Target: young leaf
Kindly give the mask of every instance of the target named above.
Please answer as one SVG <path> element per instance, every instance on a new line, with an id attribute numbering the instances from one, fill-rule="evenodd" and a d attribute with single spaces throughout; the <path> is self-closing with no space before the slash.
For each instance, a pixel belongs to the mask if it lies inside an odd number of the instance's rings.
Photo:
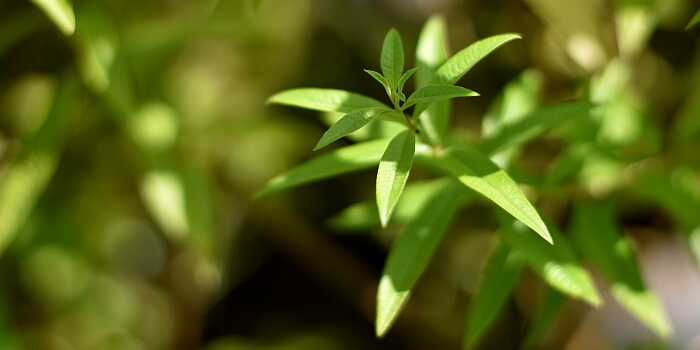
<path id="1" fill-rule="evenodd" d="M 404 55 L 401 40 L 398 31 L 395 29 L 391 29 L 387 34 L 384 40 L 380 62 L 383 75 L 389 83 L 391 90 L 394 91 L 398 88 L 398 83 L 403 72 L 404 60 Z"/>
<path id="2" fill-rule="evenodd" d="M 465 147 L 452 147 L 438 157 L 434 163 L 444 171 L 454 176 L 465 185 L 482 194 L 532 229 L 548 242 L 552 243 L 548 229 L 535 209 L 520 190 L 517 185 L 504 171 L 499 168 L 487 157 L 475 150 Z"/>
<path id="3" fill-rule="evenodd" d="M 405 84 L 405 82 L 418 70 L 418 66 L 413 68 L 405 72 L 400 78 L 398 84 L 398 90 L 399 92 L 403 92 L 403 88 Z"/>
<path id="4" fill-rule="evenodd" d="M 413 161 L 415 150 L 415 135 L 412 130 L 407 129 L 396 135 L 391 141 L 385 151 L 381 159 L 378 170 L 376 184 L 376 196 L 379 213 L 380 221 L 383 227 L 387 225 L 390 217 L 402 192 L 409 174 Z"/>
<path id="5" fill-rule="evenodd" d="M 615 224 L 614 207 L 609 203 L 595 205 L 580 203 L 574 207 L 573 222 L 574 238 L 579 246 L 594 265 L 602 271 L 612 286 L 611 290 L 613 296 L 620 304 L 662 338 L 671 334 L 671 326 L 659 300 L 650 291 L 645 288 L 629 243 L 624 237 Z"/>
<path id="6" fill-rule="evenodd" d="M 430 85 L 420 88 L 410 95 L 403 108 L 407 108 L 407 107 L 417 103 L 429 103 L 435 101 L 449 99 L 459 97 L 479 96 L 479 94 L 471 90 L 459 86 L 447 85 Z"/>
<path id="7" fill-rule="evenodd" d="M 68 0 L 31 0 L 34 4 L 42 10 L 66 36 L 72 35 L 75 30 L 75 17 L 72 5 Z"/>
<path id="8" fill-rule="evenodd" d="M 379 163 L 383 152 L 389 141 L 388 139 L 380 139 L 356 144 L 338 149 L 315 158 L 272 179 L 261 189 L 255 193 L 254 197 L 259 197 L 270 193 L 284 189 L 353 171 L 368 168 Z"/>
<path id="9" fill-rule="evenodd" d="M 456 210 L 458 201 L 458 192 L 453 183 L 435 194 L 428 202 L 423 205 L 420 213 L 411 221 L 407 224 L 403 232 L 398 237 L 389 253 L 380 281 L 377 294 L 376 333 L 378 337 L 384 336 L 394 322 L 409 296 L 412 288 L 426 264 L 433 254 L 442 236 L 447 229 Z"/>
<path id="10" fill-rule="evenodd" d="M 692 18 L 688 24 L 685 29 L 688 30 L 692 27 L 699 23 L 700 23 L 700 9 L 699 9 Z"/>
<path id="11" fill-rule="evenodd" d="M 370 107 L 356 110 L 347 114 L 329 128 L 320 139 L 314 149 L 317 150 L 333 142 L 358 130 L 366 125 L 384 112 L 389 112 L 393 110 L 382 108 Z"/>
<path id="12" fill-rule="evenodd" d="M 390 84 L 389 83 L 385 77 L 378 72 L 371 70 L 365 69 L 364 71 L 367 73 L 380 83 L 385 89 L 388 95 L 390 96 L 391 92 Z"/>
<path id="13" fill-rule="evenodd" d="M 477 343 L 480 338 L 490 326 L 510 296 L 518 280 L 524 263 L 517 255 L 512 253 L 511 248 L 505 244 L 499 243 L 491 255 L 481 275 L 478 290 L 472 301 L 467 317 L 467 327 L 464 340 L 464 348 L 469 348 Z"/>
<path id="14" fill-rule="evenodd" d="M 510 245 L 514 252 L 519 253 L 530 267 L 544 278 L 549 285 L 569 296 L 583 300 L 594 306 L 600 305 L 601 300 L 590 277 L 585 269 L 578 263 L 569 243 L 564 236 L 553 230 L 550 231 L 553 239 L 553 245 L 549 245 L 532 235 L 531 230 L 520 222 L 515 221 L 511 216 L 506 215 L 504 211 L 497 209 L 495 215 L 503 241 Z"/>
<path id="15" fill-rule="evenodd" d="M 345 113 L 349 113 L 357 109 L 371 107 L 385 108 L 390 109 L 386 105 L 372 98 L 358 94 L 342 90 L 315 88 L 298 88 L 280 92 L 272 96 L 268 99 L 268 103 L 280 104 L 320 111 Z"/>
<path id="16" fill-rule="evenodd" d="M 562 103 L 538 109 L 517 120 L 516 122 L 502 125 L 500 129 L 483 140 L 480 148 L 483 153 L 491 155 L 501 150 L 521 144 L 541 134 L 556 125 L 564 121 L 587 115 L 590 110 L 593 106 L 590 102 L 584 101 L 569 102 Z"/>

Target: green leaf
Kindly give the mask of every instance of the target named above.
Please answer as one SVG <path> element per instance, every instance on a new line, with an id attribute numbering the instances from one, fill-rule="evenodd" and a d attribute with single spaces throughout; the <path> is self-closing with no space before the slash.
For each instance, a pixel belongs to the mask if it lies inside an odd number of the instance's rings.
<path id="1" fill-rule="evenodd" d="M 420 88 L 410 95 L 408 99 L 402 108 L 407 108 L 407 107 L 417 103 L 429 103 L 435 101 L 449 99 L 459 97 L 479 96 L 479 94 L 471 90 L 462 87 L 450 85 L 429 85 L 424 87 Z"/>
<path id="2" fill-rule="evenodd" d="M 533 235 L 530 229 L 498 209 L 495 214 L 503 241 L 510 245 L 514 252 L 518 252 L 532 269 L 543 277 L 549 285 L 569 296 L 583 300 L 594 306 L 600 305 L 601 300 L 588 273 L 577 261 L 574 253 L 565 237 L 550 227 L 550 232 L 552 236 L 552 245 L 547 244 Z"/>
<path id="3" fill-rule="evenodd" d="M 438 69 L 431 79 L 430 84 L 441 85 L 450 85 L 454 84 L 460 79 L 477 63 L 498 48 L 511 41 L 521 38 L 519 34 L 508 33 L 493 36 L 476 42 L 456 54 L 449 59 L 441 66 Z"/>
<path id="4" fill-rule="evenodd" d="M 404 61 L 404 54 L 400 36 L 396 29 L 391 29 L 385 37 L 381 54 L 380 64 L 383 75 L 389 83 L 389 85 L 392 91 L 396 90 L 403 71 Z"/>
<path id="5" fill-rule="evenodd" d="M 411 221 L 407 224 L 404 230 L 398 237 L 389 253 L 379 284 L 377 295 L 376 331 L 378 337 L 384 336 L 395 320 L 408 299 L 411 290 L 428 261 L 434 253 L 441 238 L 447 229 L 456 210 L 458 201 L 458 192 L 454 185 L 450 185 L 443 190 L 438 192 L 423 206 L 423 210 Z"/>
<path id="6" fill-rule="evenodd" d="M 539 341 L 546 330 L 551 329 L 554 319 L 565 300 L 565 296 L 554 289 L 548 288 L 547 292 L 532 321 L 527 333 L 522 349 L 531 349 L 542 348 L 536 346 L 538 341 Z"/>
<path id="7" fill-rule="evenodd" d="M 511 252 L 511 248 L 505 244 L 499 243 L 491 255 L 481 275 L 477 292 L 472 301 L 467 317 L 467 327 L 464 340 L 464 348 L 468 348 L 476 344 L 481 337 L 491 325 L 510 296 L 519 278 L 524 263 L 521 258 Z"/>
<path id="8" fill-rule="evenodd" d="M 402 192 L 411 169 L 415 152 L 415 135 L 412 130 L 407 129 L 396 135 L 391 141 L 385 151 L 381 159 L 378 170 L 376 184 L 376 196 L 379 213 L 380 221 L 383 227 L 386 227 L 398 200 Z"/>
<path id="9" fill-rule="evenodd" d="M 521 144 L 541 134 L 556 125 L 564 121 L 579 117 L 586 116 L 593 106 L 590 102 L 583 101 L 562 103 L 538 109 L 532 112 L 512 123 L 501 125 L 499 129 L 492 134 L 488 136 L 483 140 L 480 148 L 483 153 L 491 155 L 501 150 Z"/>
<path id="10" fill-rule="evenodd" d="M 387 139 L 380 139 L 356 144 L 338 149 L 315 158 L 272 179 L 261 189 L 253 196 L 258 197 L 280 190 L 346 173 L 371 167 L 378 164 L 389 140 Z"/>
<path id="11" fill-rule="evenodd" d="M 391 96 L 391 90 L 390 85 L 386 78 L 378 72 L 371 70 L 365 69 L 364 71 L 367 73 L 381 84 L 385 89 L 388 95 Z"/>
<path id="12" fill-rule="evenodd" d="M 434 163 L 444 171 L 454 176 L 465 185 L 482 194 L 532 229 L 548 242 L 552 242 L 546 226 L 535 209 L 520 190 L 518 186 L 508 175 L 485 156 L 477 151 L 466 147 L 452 147 L 438 157 Z"/>
<path id="13" fill-rule="evenodd" d="M 699 23 L 700 23 L 700 9 L 699 9 L 692 18 L 688 24 L 685 29 L 688 30 L 692 27 Z"/>
<path id="14" fill-rule="evenodd" d="M 405 72 L 400 78 L 398 84 L 398 91 L 401 92 L 403 91 L 403 88 L 406 82 L 418 69 L 418 67 L 415 67 Z"/>
<path id="15" fill-rule="evenodd" d="M 339 121 L 335 123 L 326 131 L 318 142 L 314 149 L 317 150 L 324 147 L 333 142 L 358 130 L 363 127 L 383 113 L 393 111 L 388 109 L 382 108 L 370 107 L 356 110 L 345 115 Z"/>
<path id="16" fill-rule="evenodd" d="M 358 94 L 342 90 L 315 88 L 298 88 L 280 92 L 269 98 L 268 103 L 280 104 L 320 111 L 345 113 L 349 113 L 357 109 L 371 107 L 385 108 L 390 109 L 386 105 L 372 98 Z"/>
<path id="17" fill-rule="evenodd" d="M 595 204 L 579 203 L 574 207 L 573 222 L 573 231 L 575 240 L 586 256 L 595 266 L 601 270 L 610 283 L 613 297 L 626 309 L 662 338 L 671 335 L 671 325 L 665 313 L 659 300 L 655 295 L 645 288 L 630 244 L 616 225 L 615 210 L 612 203 L 601 203 Z"/>
<path id="18" fill-rule="evenodd" d="M 64 34 L 68 36 L 74 33 L 76 24 L 75 21 L 75 17 L 72 5 L 69 1 L 65 0 L 30 0 L 45 13 Z"/>

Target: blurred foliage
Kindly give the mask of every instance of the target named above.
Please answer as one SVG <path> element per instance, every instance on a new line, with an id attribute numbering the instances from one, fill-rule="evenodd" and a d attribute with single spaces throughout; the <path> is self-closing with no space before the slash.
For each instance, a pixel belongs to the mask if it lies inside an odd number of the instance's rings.
<path id="1" fill-rule="evenodd" d="M 493 238 L 496 216 L 479 200 L 457 214 L 395 328 L 384 340 L 373 339 L 374 295 L 385 253 L 400 224 L 385 230 L 355 224 L 347 211 L 331 223 L 352 233 L 333 235 L 326 220 L 348 205 L 373 198 L 371 171 L 303 187 L 254 202 L 249 199 L 267 180 L 307 158 L 324 130 L 316 114 L 264 104 L 269 95 L 299 85 L 341 88 L 380 98 L 384 92 L 362 69 L 377 69 L 383 36 L 391 26 L 400 29 L 409 53 L 426 19 L 436 12 L 446 15 L 451 47 L 458 48 L 485 37 L 504 32 L 520 32 L 524 39 L 497 52 L 464 77 L 481 96 L 453 104 L 454 131 L 473 141 L 488 133 L 494 119 L 517 119 L 530 108 L 570 99 L 589 99 L 599 105 L 592 117 L 573 120 L 516 150 L 493 156 L 521 185 L 542 213 L 587 250 L 586 230 L 605 230 L 623 260 L 630 248 L 638 253 L 642 277 L 653 277 L 642 260 L 652 241 L 682 238 L 686 249 L 700 262 L 700 64 L 698 26 L 688 26 L 698 7 L 692 0 L 496 1 L 303 0 L 157 1 L 12 0 L 0 2 L 0 287 L 0 349 L 252 349 L 459 348 L 462 342 L 464 315 L 476 291 L 484 261 L 498 247 Z M 526 268 L 492 329 L 480 343 L 483 348 L 551 347 L 577 344 L 587 306 L 563 299 Z M 668 309 L 675 333 L 663 341 L 643 333 L 637 337 L 598 332 L 601 344 L 620 348 L 654 344 L 674 348 L 689 346 L 700 330 L 687 325 Z M 600 262 L 591 258 L 592 269 L 611 285 L 630 260 Z M 697 296 L 685 304 L 686 310 L 698 310 Z M 596 226 L 585 224 L 590 216 L 605 219 Z M 400 206 L 395 211 L 409 217 L 414 209 Z M 430 175 L 414 172 L 413 181 Z M 660 295 L 665 306 L 673 295 Z"/>

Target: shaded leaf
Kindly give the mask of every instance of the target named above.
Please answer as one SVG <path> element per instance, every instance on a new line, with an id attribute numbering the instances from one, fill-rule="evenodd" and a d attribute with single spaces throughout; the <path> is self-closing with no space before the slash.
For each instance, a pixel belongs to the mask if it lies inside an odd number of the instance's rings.
<path id="1" fill-rule="evenodd" d="M 358 130 L 366 125 L 384 112 L 390 112 L 391 110 L 382 108 L 370 107 L 356 110 L 347 114 L 334 124 L 326 131 L 318 142 L 314 149 L 317 150 L 324 147 L 333 142 Z"/>
<path id="2" fill-rule="evenodd" d="M 601 300 L 588 273 L 578 262 L 566 238 L 550 228 L 552 236 L 552 245 L 547 244 L 533 235 L 530 229 L 498 209 L 495 214 L 503 241 L 510 245 L 514 252 L 518 252 L 532 269 L 543 277 L 549 285 L 571 297 L 583 300 L 594 306 L 600 305 Z"/>
<path id="3" fill-rule="evenodd" d="M 408 299 L 411 290 L 428 261 L 433 254 L 441 238 L 449 225 L 457 207 L 458 197 L 455 185 L 451 185 L 438 192 L 423 206 L 423 210 L 411 221 L 407 224 L 404 230 L 398 237 L 389 253 L 380 281 L 377 294 L 376 333 L 378 337 L 383 337 L 390 328 Z"/>
<path id="4" fill-rule="evenodd" d="M 420 88 L 410 95 L 403 108 L 407 108 L 407 107 L 417 103 L 425 103 L 459 97 L 479 96 L 479 94 L 471 90 L 462 87 L 450 85 L 429 85 Z"/>
<path id="5" fill-rule="evenodd" d="M 665 337 L 671 334 L 671 326 L 659 300 L 653 293 L 646 289 L 642 281 L 637 262 L 633 255 L 632 248 L 615 223 L 614 206 L 610 203 L 587 204 L 579 203 L 574 207 L 573 222 L 573 228 L 574 238 L 586 256 L 606 277 L 611 285 L 612 295 L 621 305 L 661 337 Z"/>
<path id="6" fill-rule="evenodd" d="M 68 36 L 74 33 L 76 24 L 75 21 L 75 17 L 72 5 L 68 0 L 30 0 L 45 13 L 64 34 Z"/>
<path id="7" fill-rule="evenodd" d="M 551 238 L 546 226 L 535 209 L 520 190 L 518 186 L 504 171 L 499 168 L 487 157 L 475 150 L 465 147 L 458 148 L 452 147 L 438 157 L 435 161 L 435 165 L 454 176 L 465 185 L 482 194 L 499 206 L 537 232 L 542 238 L 551 243 Z"/>
<path id="8" fill-rule="evenodd" d="M 480 148 L 485 154 L 493 154 L 501 150 L 521 144 L 541 134 L 556 125 L 564 121 L 583 116 L 586 116 L 593 106 L 590 102 L 582 101 L 562 103 L 538 109 L 532 112 L 512 123 L 501 125 L 499 129 L 484 139 Z"/>
<path id="9" fill-rule="evenodd" d="M 546 330 L 551 329 L 555 317 L 565 300 L 565 296 L 554 289 L 548 288 L 547 293 L 538 310 L 535 314 L 527 333 L 522 349 L 533 349 L 542 348 L 536 346 Z"/>
<path id="10" fill-rule="evenodd" d="M 272 96 L 268 99 L 268 103 L 280 104 L 320 111 L 345 113 L 349 113 L 357 109 L 371 107 L 385 108 L 390 109 L 386 105 L 372 98 L 358 94 L 342 90 L 315 88 L 297 88 L 283 91 Z"/>
<path id="11" fill-rule="evenodd" d="M 385 77 L 378 72 L 371 70 L 365 69 L 364 71 L 367 73 L 381 84 L 385 89 L 388 95 L 390 96 L 391 92 L 390 84 L 389 83 Z"/>
<path id="12" fill-rule="evenodd" d="M 700 23 L 700 8 L 694 15 L 688 24 L 685 29 L 688 30 L 692 27 L 699 23 Z"/>
<path id="13" fill-rule="evenodd" d="M 398 84 L 398 92 L 402 92 L 406 81 L 418 70 L 418 67 L 414 67 L 405 72 L 400 78 Z"/>
<path id="14" fill-rule="evenodd" d="M 465 348 L 475 345 L 493 323 L 511 294 L 519 278 L 524 263 L 517 255 L 512 253 L 511 248 L 505 244 L 499 243 L 491 255 L 482 273 L 476 294 L 472 300 L 467 316 L 467 327 L 464 340 Z"/>
<path id="15" fill-rule="evenodd" d="M 400 35 L 396 29 L 391 29 L 385 37 L 381 54 L 380 64 L 383 75 L 389 83 L 391 90 L 395 91 L 398 85 L 398 83 L 403 72 L 404 60 L 404 55 Z"/>
<path id="16" fill-rule="evenodd" d="M 376 196 L 379 213 L 380 221 L 383 227 L 387 225 L 390 217 L 402 192 L 411 169 L 415 152 L 415 135 L 412 130 L 404 130 L 395 136 L 391 141 L 385 151 L 381 159 L 378 170 L 376 184 Z"/>
<path id="17" fill-rule="evenodd" d="M 378 164 L 389 141 L 388 139 L 380 139 L 356 144 L 338 149 L 315 158 L 272 179 L 261 189 L 255 193 L 254 197 L 259 197 L 273 192 L 345 173 L 367 168 Z"/>

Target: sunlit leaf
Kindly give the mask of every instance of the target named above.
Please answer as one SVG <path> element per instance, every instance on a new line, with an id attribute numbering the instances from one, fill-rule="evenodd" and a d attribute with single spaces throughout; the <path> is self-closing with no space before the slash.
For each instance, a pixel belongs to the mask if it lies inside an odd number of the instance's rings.
<path id="1" fill-rule="evenodd" d="M 44 12 L 65 35 L 71 35 L 75 32 L 76 21 L 72 5 L 69 0 L 30 0 Z"/>
<path id="2" fill-rule="evenodd" d="M 593 105 L 585 101 L 572 102 L 562 103 L 538 109 L 532 112 L 512 123 L 501 125 L 498 131 L 486 137 L 483 141 L 480 149 L 486 154 L 493 154 L 501 150 L 521 144 L 541 134 L 556 125 L 564 121 L 587 115 Z"/>
<path id="3" fill-rule="evenodd" d="M 454 176 L 465 185 L 482 194 L 539 234 L 542 238 L 551 243 L 551 238 L 546 226 L 535 209 L 520 190 L 518 186 L 504 171 L 500 169 L 487 157 L 475 150 L 465 147 L 452 147 L 438 157 L 435 161 L 435 165 L 441 168 L 446 172 Z"/>
<path id="4" fill-rule="evenodd" d="M 405 72 L 400 78 L 398 84 L 398 91 L 403 91 L 403 88 L 406 82 L 418 69 L 418 67 L 414 67 Z"/>
<path id="5" fill-rule="evenodd" d="M 389 253 L 379 285 L 377 295 L 376 332 L 377 336 L 383 337 L 390 328 L 408 299 L 411 289 L 430 258 L 433 254 L 440 240 L 450 223 L 457 206 L 458 197 L 455 185 L 450 185 L 442 191 L 438 192 L 423 206 L 423 210 L 411 221 L 407 224 L 404 230 L 398 237 Z"/>
<path id="6" fill-rule="evenodd" d="M 379 213 L 380 221 L 383 227 L 386 227 L 405 185 L 410 172 L 413 161 L 415 150 L 415 135 L 412 130 L 404 130 L 395 136 L 388 145 L 381 159 L 378 170 L 376 184 L 376 196 Z"/>
<path id="7" fill-rule="evenodd" d="M 430 85 L 420 88 L 410 95 L 403 108 L 410 106 L 417 103 L 425 103 L 459 97 L 479 96 L 479 94 L 471 90 L 462 87 L 450 85 Z"/>
<path id="8" fill-rule="evenodd" d="M 370 107 L 356 110 L 345 115 L 339 121 L 335 123 L 326 131 L 318 142 L 314 149 L 317 150 L 324 147 L 333 142 L 358 130 L 366 125 L 384 112 L 388 112 L 392 110 L 382 108 Z"/>
<path id="9" fill-rule="evenodd" d="M 699 23 L 700 23 L 700 8 L 694 15 L 688 24 L 685 29 L 688 30 L 692 27 Z"/>
<path id="10" fill-rule="evenodd" d="M 390 139 L 380 139 L 356 144 L 338 149 L 315 158 L 272 179 L 263 188 L 256 192 L 255 197 L 259 197 L 273 192 L 303 184 L 374 166 L 378 164 Z"/>
<path id="11" fill-rule="evenodd" d="M 637 262 L 633 255 L 631 246 L 617 227 L 614 215 L 614 208 L 611 203 L 605 203 L 591 204 L 579 203 L 574 207 L 573 224 L 574 238 L 588 259 L 603 272 L 610 284 L 613 297 L 627 310 L 660 336 L 665 337 L 671 334 L 671 326 L 660 302 L 653 293 L 646 289 L 642 281 Z"/>
<path id="12" fill-rule="evenodd" d="M 320 111 L 345 113 L 349 113 L 357 109 L 370 107 L 389 108 L 388 106 L 372 98 L 358 94 L 342 90 L 315 88 L 298 88 L 280 92 L 269 98 L 268 103 L 280 104 Z"/>
<path id="13" fill-rule="evenodd" d="M 504 242 L 510 245 L 514 252 L 518 252 L 532 269 L 543 277 L 549 285 L 571 297 L 583 300 L 594 306 L 600 305 L 601 300 L 589 275 L 577 260 L 574 253 L 565 237 L 550 228 L 552 236 L 552 245 L 546 243 L 532 234 L 531 230 L 499 209 L 495 211 L 499 229 Z"/>
<path id="14" fill-rule="evenodd" d="M 519 278 L 523 265 L 523 261 L 517 254 L 513 254 L 510 247 L 500 242 L 491 255 L 482 273 L 476 295 L 472 300 L 467 316 L 467 327 L 464 340 L 466 349 L 475 345 L 493 323 L 511 294 Z"/>
<path id="15" fill-rule="evenodd" d="M 401 76 L 403 72 L 404 60 L 404 56 L 402 44 L 400 36 L 396 29 L 391 29 L 385 37 L 381 54 L 380 64 L 383 75 L 389 83 L 392 91 L 396 90 Z"/>

